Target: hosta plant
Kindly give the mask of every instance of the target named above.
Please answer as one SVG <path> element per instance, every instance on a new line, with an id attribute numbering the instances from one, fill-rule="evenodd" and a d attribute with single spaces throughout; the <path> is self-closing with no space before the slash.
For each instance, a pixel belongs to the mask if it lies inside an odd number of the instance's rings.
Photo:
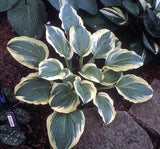
<path id="1" fill-rule="evenodd" d="M 76 9 L 80 9 L 85 10 L 79 12 L 85 22 L 88 26 L 94 30 L 98 30 L 100 29 L 107 28 L 113 31 L 120 29 L 130 28 L 130 32 L 129 32 L 128 36 L 132 36 L 134 37 L 129 46 L 128 45 L 128 49 L 134 50 L 135 52 L 143 57 L 143 61 L 147 62 L 154 58 L 153 52 L 156 56 L 159 53 L 160 49 L 159 44 L 160 46 L 160 40 L 159 35 L 160 31 L 159 22 L 160 22 L 159 18 L 160 8 L 159 1 L 157 0 L 136 0 L 102 0 L 96 1 L 102 4 L 98 5 L 95 0 L 91 2 L 90 0 L 86 0 L 84 4 L 83 0 L 78 0 L 80 1 L 74 0 L 49 0 L 49 1 L 58 11 L 63 5 L 67 4 L 75 8 Z M 99 8 L 99 13 L 98 11 Z"/>
<path id="2" fill-rule="evenodd" d="M 26 137 L 24 133 L 22 132 L 21 127 L 22 124 L 27 124 L 25 123 L 29 122 L 29 115 L 24 109 L 17 107 L 18 103 L 17 104 L 18 100 L 14 97 L 12 90 L 9 88 L 4 88 L 4 90 L 1 90 L 0 99 L 0 141 L 1 141 L 6 144 L 14 146 L 17 146 L 23 143 Z"/>
<path id="3" fill-rule="evenodd" d="M 15 31 L 17 33 L 21 36 L 28 36 L 34 38 L 40 39 L 42 36 L 44 32 L 45 26 L 44 26 L 47 20 L 47 15 L 45 6 L 43 1 L 41 0 L 4 0 L 0 0 L 0 12 L 8 11 L 7 12 L 7 17 L 10 24 Z"/>
<path id="4" fill-rule="evenodd" d="M 37 105 L 40 104 L 49 104 L 53 111 L 53 113 L 49 115 L 46 122 L 50 144 L 56 149 L 66 149 L 71 148 L 77 144 L 84 130 L 85 124 L 85 117 L 82 110 L 83 105 L 88 103 L 93 102 L 97 109 L 105 124 L 111 123 L 115 117 L 116 113 L 112 99 L 105 91 L 110 88 L 116 88 L 119 94 L 123 96 L 125 99 L 134 103 L 140 103 L 149 100 L 152 96 L 152 90 L 146 81 L 139 77 L 132 74 L 124 75 L 123 71 L 139 68 L 143 65 L 142 58 L 132 51 L 129 51 L 121 48 L 121 43 L 110 30 L 104 29 L 98 31 L 92 34 L 86 29 L 81 18 L 78 16 L 76 11 L 70 5 L 64 5 L 60 10 L 59 18 L 62 20 L 62 31 L 60 28 L 53 26 L 46 26 L 46 38 L 48 42 L 55 50 L 59 55 L 65 59 L 65 63 L 60 62 L 57 58 L 49 58 L 49 51 L 46 45 L 41 41 L 27 37 L 15 37 L 8 42 L 7 48 L 11 55 L 20 63 L 29 68 L 37 70 L 37 72 L 31 73 L 26 77 L 22 78 L 18 85 L 15 88 L 15 94 L 18 99 L 25 102 Z M 102 63 L 101 67 L 97 67 L 95 59 L 102 59 L 106 63 Z M 74 65 L 78 63 L 78 67 Z"/>

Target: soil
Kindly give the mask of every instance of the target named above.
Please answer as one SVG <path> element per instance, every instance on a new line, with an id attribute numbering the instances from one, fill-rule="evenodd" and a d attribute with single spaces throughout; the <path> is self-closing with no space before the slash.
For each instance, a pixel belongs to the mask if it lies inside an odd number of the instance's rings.
<path id="1" fill-rule="evenodd" d="M 6 49 L 6 46 L 9 40 L 18 35 L 16 34 L 8 23 L 6 13 L 0 13 L 0 89 L 7 87 L 14 89 L 15 85 L 20 81 L 21 77 L 23 77 L 27 75 L 31 72 L 31 70 L 21 65 L 11 57 L 11 56 Z M 48 140 L 46 126 L 46 119 L 48 115 L 52 112 L 51 108 L 48 105 L 44 106 L 38 106 L 26 104 L 21 104 L 18 106 L 23 108 L 30 114 L 31 118 L 30 122 L 26 125 L 22 126 L 22 130 L 25 134 L 27 138 L 24 144 L 23 149 L 25 148 L 24 146 L 29 147 L 32 149 L 49 149 L 50 147 Z M 160 80 L 160 60 L 158 56 L 152 61 L 152 62 L 136 70 L 130 72 L 140 76 L 149 82 L 149 85 L 155 78 Z M 124 110 L 127 111 L 131 105 L 131 103 L 129 102 L 124 101 L 119 95 L 112 91 L 109 91 L 111 95 L 111 96 L 114 100 L 116 109 L 120 110 Z M 122 45 L 125 47 L 128 44 L 128 39 L 131 39 L 131 37 L 127 37 L 126 31 L 122 30 L 123 31 L 118 31 L 116 34 L 122 42 L 126 44 L 126 45 Z M 6 145 L 0 142 L 0 149 L 11 149 L 14 147 Z M 92 106 L 92 104 L 88 104 L 88 107 Z M 20 147 L 15 148 L 13 149 L 20 149 Z M 155 141 L 153 136 L 153 142 L 157 141 L 156 140 Z M 54 55 L 55 58 L 58 55 Z M 118 96 L 119 98 L 116 97 Z"/>

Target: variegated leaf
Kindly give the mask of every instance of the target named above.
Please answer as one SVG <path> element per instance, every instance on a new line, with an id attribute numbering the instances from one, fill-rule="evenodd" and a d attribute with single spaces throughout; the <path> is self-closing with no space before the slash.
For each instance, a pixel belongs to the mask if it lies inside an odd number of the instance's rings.
<path id="1" fill-rule="evenodd" d="M 100 9 L 100 12 L 108 19 L 114 23 L 118 25 L 124 25 L 128 20 L 128 15 L 127 14 L 123 14 L 125 13 L 120 9 L 118 7 L 114 7 L 110 8 L 104 7 L 106 8 Z"/>
<path id="2" fill-rule="evenodd" d="M 63 113 L 67 113 L 75 111 L 77 108 L 77 107 L 80 103 L 79 97 L 77 95 L 73 90 L 71 85 L 66 83 L 58 83 L 60 84 L 55 84 L 53 87 L 53 89 L 51 93 L 51 98 L 49 102 L 52 109 L 58 112 Z"/>
<path id="3" fill-rule="evenodd" d="M 15 88 L 15 94 L 16 98 L 22 101 L 33 104 L 47 104 L 49 100 L 50 96 L 50 92 L 52 88 L 52 84 L 50 82 L 39 77 L 38 73 L 31 73 L 26 77 L 22 78 L 20 82 Z"/>
<path id="4" fill-rule="evenodd" d="M 65 78 L 70 74 L 70 71 L 68 69 L 64 69 L 63 65 L 59 60 L 52 58 L 48 59 L 47 59 L 43 61 L 39 64 L 39 76 L 45 79 L 50 80 L 64 79 Z"/>
<path id="5" fill-rule="evenodd" d="M 110 31 L 106 29 L 102 29 L 100 30 L 99 30 L 92 35 L 91 42 L 91 51 L 95 58 L 105 58 L 108 52 L 114 49 L 115 47 L 115 35 Z"/>
<path id="6" fill-rule="evenodd" d="M 94 97 L 93 103 L 97 106 L 98 110 L 99 113 L 103 120 L 105 124 L 109 124 L 110 123 L 114 120 L 116 113 L 116 112 L 113 105 L 113 101 L 108 94 L 103 92 L 99 92 L 96 97 L 95 99 Z"/>
<path id="7" fill-rule="evenodd" d="M 75 146 L 78 142 L 84 130 L 85 122 L 85 118 L 83 112 L 79 110 L 78 110 L 71 113 L 66 114 L 62 113 L 55 112 L 50 115 L 49 116 L 47 119 L 47 127 L 49 139 L 51 146 L 55 149 L 70 149 Z"/>
<path id="8" fill-rule="evenodd" d="M 83 57 L 89 55 L 90 51 L 90 45 L 91 33 L 88 31 L 87 31 L 85 27 L 81 26 L 73 26 L 70 30 L 69 35 L 70 39 L 70 43 L 73 48 L 73 51 L 79 55 L 81 57 Z"/>
<path id="9" fill-rule="evenodd" d="M 119 94 L 123 96 L 125 99 L 130 101 L 134 103 L 138 103 L 147 101 L 148 100 L 152 97 L 153 93 L 151 86 L 144 80 L 141 78 L 134 75 L 132 75 L 128 74 L 130 75 L 125 75 L 121 77 L 121 78 L 117 83 L 116 88 Z"/>
<path id="10" fill-rule="evenodd" d="M 99 83 L 103 80 L 104 77 L 100 69 L 98 69 L 96 65 L 92 63 L 87 63 L 89 64 L 85 64 L 82 68 L 80 73 L 79 71 L 80 75 L 89 80 Z"/>
<path id="11" fill-rule="evenodd" d="M 16 37 L 10 40 L 7 45 L 7 49 L 16 61 L 17 61 L 23 65 L 29 68 L 34 69 L 38 69 L 38 67 L 39 63 L 48 57 L 49 53 L 47 46 L 42 42 L 42 41 L 27 37 L 23 36 L 19 37 Z"/>
<path id="12" fill-rule="evenodd" d="M 85 80 L 81 80 L 81 79 L 80 77 L 76 77 L 74 84 L 74 87 L 76 92 L 81 98 L 83 102 L 83 103 L 87 103 L 89 102 L 94 98 L 95 98 L 97 91 L 97 90 L 92 82 Z"/>
<path id="13" fill-rule="evenodd" d="M 62 27 L 68 35 L 69 33 L 69 31 L 72 26 L 79 26 L 77 25 L 83 26 L 83 22 L 81 18 L 80 19 L 80 15 L 79 17 L 77 13 L 71 6 L 67 5 L 63 5 L 65 6 L 62 6 L 60 10 L 59 17 L 61 19 L 62 23 Z"/>
<path id="14" fill-rule="evenodd" d="M 105 67 L 114 71 L 126 71 L 132 69 L 138 68 L 142 66 L 143 65 L 142 58 L 133 51 L 129 51 L 125 49 L 117 49 L 112 51 L 107 55 L 105 63 Z"/>
<path id="15" fill-rule="evenodd" d="M 113 85 L 119 80 L 122 75 L 122 72 L 116 72 L 112 70 L 106 69 L 104 69 L 103 72 L 104 78 L 102 82 L 101 83 L 102 85 L 109 86 Z"/>
<path id="16" fill-rule="evenodd" d="M 66 39 L 64 34 L 62 30 L 57 27 L 53 26 L 47 26 L 46 29 L 46 38 L 49 44 L 53 45 L 52 46 L 58 54 L 62 57 L 64 57 L 68 59 L 71 59 L 73 55 L 73 52 L 67 39 Z"/>

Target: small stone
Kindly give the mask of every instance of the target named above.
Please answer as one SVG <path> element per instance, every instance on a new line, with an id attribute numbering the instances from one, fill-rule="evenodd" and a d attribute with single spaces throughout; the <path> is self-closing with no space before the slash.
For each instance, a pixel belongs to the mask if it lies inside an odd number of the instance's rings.
<path id="1" fill-rule="evenodd" d="M 116 117 L 113 122 L 108 125 L 103 125 L 103 122 L 101 118 L 98 113 L 96 108 L 89 108 L 91 109 L 87 109 L 83 110 L 85 115 L 86 120 L 85 129 L 83 134 L 79 142 L 74 148 L 75 149 L 153 149 L 153 146 L 146 131 L 137 123 L 133 120 L 127 112 L 123 112 L 117 111 L 117 113 Z"/>
<path id="2" fill-rule="evenodd" d="M 155 132 L 159 134 L 160 136 L 160 81 L 156 79 L 151 83 L 151 85 L 153 89 L 153 98 L 148 101 L 143 103 L 135 104 L 132 105 L 129 111 L 129 114 L 135 117 L 137 121 L 154 133 Z"/>

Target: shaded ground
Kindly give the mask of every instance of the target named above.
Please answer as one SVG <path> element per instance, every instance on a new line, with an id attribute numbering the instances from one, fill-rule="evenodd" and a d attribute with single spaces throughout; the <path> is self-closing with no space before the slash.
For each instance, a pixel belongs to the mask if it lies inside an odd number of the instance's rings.
<path id="1" fill-rule="evenodd" d="M 0 89 L 2 89 L 6 87 L 9 87 L 13 89 L 16 84 L 20 81 L 21 77 L 25 76 L 31 72 L 31 70 L 21 65 L 12 58 L 6 49 L 7 42 L 12 38 L 16 36 L 17 36 L 12 29 L 8 23 L 8 22 L 6 18 L 6 13 L 0 13 Z M 27 141 L 23 143 L 27 146 L 33 149 L 48 149 L 50 148 L 46 131 L 46 127 L 45 125 L 47 116 L 52 112 L 52 111 L 49 106 L 37 106 L 25 104 L 20 105 L 20 107 L 24 108 L 31 116 L 31 121 L 27 125 L 22 127 L 22 129 L 25 133 L 27 137 Z M 154 78 L 159 79 L 160 81 L 160 60 L 159 58 L 155 58 L 153 62 L 148 65 L 141 68 L 135 71 L 130 72 L 134 73 L 142 77 L 150 83 L 152 82 Z M 113 94 L 113 91 L 111 91 L 111 97 L 116 100 L 115 101 L 115 105 L 116 109 L 128 111 L 128 110 L 131 105 L 131 103 L 122 100 L 120 96 L 116 94 Z M 117 34 L 120 38 L 120 35 L 123 34 L 123 38 L 119 40 L 122 40 L 122 43 L 128 39 L 128 38 L 125 33 L 118 32 Z M 0 149 L 9 149 L 13 148 L 13 147 L 5 145 L 0 142 Z M 153 136 L 152 141 L 155 142 L 154 138 Z M 16 148 L 19 149 L 19 147 Z M 119 98 L 116 97 L 118 96 Z"/>

